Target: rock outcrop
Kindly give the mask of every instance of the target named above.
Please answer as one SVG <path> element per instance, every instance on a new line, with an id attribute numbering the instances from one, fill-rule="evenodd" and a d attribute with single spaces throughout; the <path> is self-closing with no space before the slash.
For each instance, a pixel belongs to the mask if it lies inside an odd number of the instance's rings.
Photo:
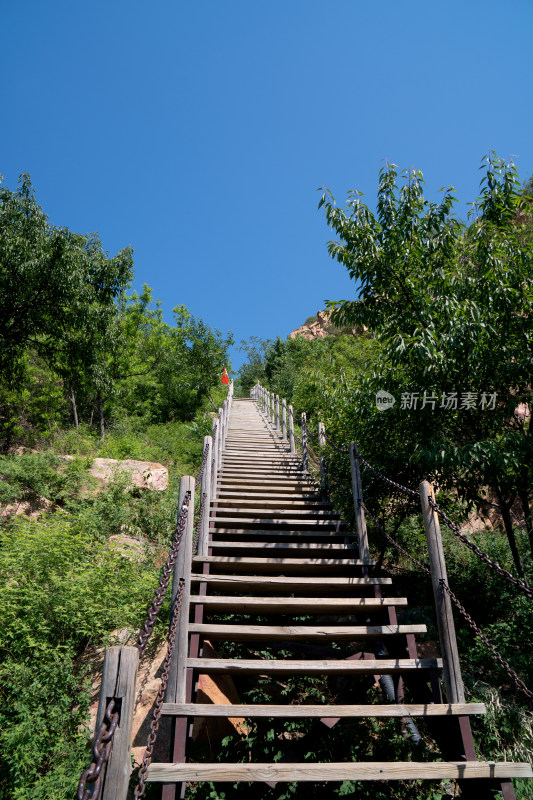
<path id="1" fill-rule="evenodd" d="M 128 459 L 124 460 L 101 458 L 95 458 L 90 469 L 90 475 L 104 482 L 108 482 L 117 476 L 126 473 L 131 486 L 159 491 L 167 490 L 168 484 L 168 471 L 166 467 L 156 462 L 137 461 Z"/>
<path id="2" fill-rule="evenodd" d="M 317 315 L 317 319 L 313 322 L 302 326 L 289 334 L 289 338 L 293 339 L 300 335 L 307 340 L 313 340 L 319 338 L 323 338 L 329 335 L 326 327 L 329 321 L 332 312 L 318 310 Z"/>

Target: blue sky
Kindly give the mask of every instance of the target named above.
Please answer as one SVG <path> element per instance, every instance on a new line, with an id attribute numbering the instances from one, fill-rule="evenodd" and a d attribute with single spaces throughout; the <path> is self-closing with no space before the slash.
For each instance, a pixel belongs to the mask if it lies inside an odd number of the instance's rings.
<path id="1" fill-rule="evenodd" d="M 98 231 L 110 254 L 129 244 L 135 247 L 136 285 L 150 284 L 170 321 L 172 307 L 181 303 L 210 324 L 239 338 L 285 336 L 329 300 L 354 296 L 355 287 L 325 249 L 329 233 L 318 207 L 317 187 L 327 185 L 341 202 L 350 188 L 360 188 L 373 205 L 382 159 L 423 170 L 429 195 L 447 183 L 455 186 L 463 204 L 477 196 L 480 157 L 490 149 L 505 157 L 515 155 L 523 179 L 533 174 L 531 63 L 533 4 L 528 0 L 513 3 L 449 0 L 445 3 L 341 0 L 212 0 L 178 1 L 92 0 L 91 4 L 60 0 L 2 3 L 0 63 L 0 171 L 11 188 L 22 171 L 30 172 L 38 198 L 54 223 L 82 232 Z M 243 358 L 235 351 L 234 366 Z"/>

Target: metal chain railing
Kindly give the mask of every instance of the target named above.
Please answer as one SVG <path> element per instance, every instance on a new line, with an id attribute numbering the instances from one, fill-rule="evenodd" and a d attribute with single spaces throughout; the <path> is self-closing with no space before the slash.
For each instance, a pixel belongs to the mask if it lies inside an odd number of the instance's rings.
<path id="1" fill-rule="evenodd" d="M 192 550 L 193 555 L 196 554 L 199 538 L 201 531 L 204 518 L 206 512 L 207 502 L 207 494 L 204 492 L 202 495 L 198 519 L 197 521 L 196 528 L 193 541 Z"/>
<path id="2" fill-rule="evenodd" d="M 441 578 L 439 582 L 470 627 L 483 643 L 503 669 L 514 682 L 518 689 L 526 695 L 529 699 L 533 699 L 533 694 L 510 665 L 496 649 L 481 630 L 443 578 Z M 431 573 L 429 569 L 414 557 L 392 537 L 387 533 L 385 529 L 369 510 L 363 502 L 359 503 L 364 510 L 365 513 L 377 527 L 381 534 L 409 560 L 423 572 L 431 578 Z"/>
<path id="3" fill-rule="evenodd" d="M 514 682 L 518 689 L 526 695 L 529 699 L 533 699 L 533 693 L 520 678 L 505 659 L 501 655 L 490 642 L 470 615 L 462 605 L 454 593 L 442 578 L 439 582 L 470 627 L 481 640 L 496 660 Z"/>
<path id="4" fill-rule="evenodd" d="M 153 717 L 151 723 L 146 747 L 138 774 L 139 782 L 134 791 L 135 800 L 143 797 L 146 789 L 146 780 L 148 771 L 153 755 L 153 751 L 157 738 L 162 712 L 162 707 L 168 679 L 170 665 L 174 648 L 185 582 L 184 578 L 180 578 L 167 646 L 167 651 L 163 665 L 160 687 L 155 701 Z"/>
<path id="5" fill-rule="evenodd" d="M 348 450 L 344 450 L 338 446 L 329 438 L 324 429 L 323 434 L 325 439 L 328 445 L 334 450 L 340 454 L 347 455 L 349 455 L 349 448 Z"/>
<path id="6" fill-rule="evenodd" d="M 102 723 L 96 736 L 92 747 L 93 757 L 92 763 L 81 775 L 77 791 L 77 800 L 99 800 L 102 786 L 101 777 L 101 772 L 109 757 L 112 745 L 112 739 L 119 721 L 119 713 L 115 709 L 116 701 L 112 697 L 106 708 Z M 88 783 L 92 784 L 92 788 L 87 788 Z"/>
<path id="7" fill-rule="evenodd" d="M 357 457 L 360 462 L 371 472 L 382 480 L 387 484 L 396 490 L 404 494 L 419 500 L 420 496 L 418 492 L 390 479 L 374 467 L 358 453 Z"/>
<path id="8" fill-rule="evenodd" d="M 507 570 L 502 567 L 498 562 L 492 559 L 473 542 L 462 532 L 457 524 L 453 522 L 450 518 L 435 502 L 430 496 L 428 499 L 430 505 L 456 537 L 458 538 L 485 563 L 499 575 L 519 589 L 524 594 L 533 600 L 533 590 L 525 582 L 514 576 Z"/>
<path id="9" fill-rule="evenodd" d="M 195 480 L 195 491 L 199 487 L 205 470 L 208 458 L 210 447 L 208 442 L 204 449 L 203 457 L 201 465 L 199 471 Z"/>
<path id="10" fill-rule="evenodd" d="M 139 658 L 142 658 L 147 643 L 152 633 L 169 585 L 170 578 L 178 553 L 182 537 L 185 529 L 189 505 L 191 496 L 191 492 L 186 492 L 180 511 L 173 542 L 160 578 L 158 587 L 156 591 L 147 615 L 146 620 L 139 634 L 137 645 L 139 652 Z"/>

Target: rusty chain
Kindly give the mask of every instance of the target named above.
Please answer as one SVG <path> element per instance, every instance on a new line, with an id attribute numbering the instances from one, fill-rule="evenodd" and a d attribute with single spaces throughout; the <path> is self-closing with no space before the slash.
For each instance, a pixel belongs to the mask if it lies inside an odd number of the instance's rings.
<path id="1" fill-rule="evenodd" d="M 98 800 L 102 789 L 101 772 L 109 757 L 112 745 L 112 739 L 119 721 L 119 713 L 115 710 L 115 700 L 113 697 L 107 705 L 102 722 L 92 748 L 93 760 L 90 766 L 81 775 L 77 791 L 77 800 Z M 86 783 L 92 783 L 92 789 L 86 787 Z"/>
<path id="2" fill-rule="evenodd" d="M 518 689 L 524 693 L 529 699 L 533 699 L 533 694 L 508 663 L 494 647 L 462 604 L 443 578 L 438 582 L 446 592 L 470 627 L 481 640 L 485 646 L 504 670 L 514 682 Z M 431 573 L 428 568 L 408 553 L 408 551 L 389 535 L 384 528 L 368 509 L 361 500 L 360 505 L 385 538 L 411 561 L 416 566 L 431 578 Z"/>
<path id="3" fill-rule="evenodd" d="M 505 659 L 501 655 L 490 642 L 470 615 L 462 605 L 454 593 L 442 577 L 439 582 L 468 624 L 475 633 L 478 636 L 500 665 L 514 682 L 518 689 L 524 693 L 529 699 L 533 699 L 533 693 L 520 678 Z"/>
<path id="4" fill-rule="evenodd" d="M 180 577 L 178 591 L 173 612 L 167 647 L 167 651 L 163 665 L 160 685 L 154 707 L 154 712 L 150 727 L 147 743 L 138 774 L 139 782 L 134 791 L 135 800 L 143 797 L 146 789 L 146 780 L 149 767 L 152 759 L 154 746 L 157 739 L 166 687 L 168 680 L 169 670 L 175 643 L 185 580 Z"/>
<path id="5" fill-rule="evenodd" d="M 357 459 L 370 471 L 390 486 L 401 493 L 405 494 L 418 500 L 421 499 L 418 492 L 390 479 L 374 467 L 365 459 L 359 454 L 356 455 Z"/>
<path id="6" fill-rule="evenodd" d="M 172 572 L 175 563 L 186 524 L 188 509 L 191 497 L 189 490 L 185 495 L 180 511 L 177 523 L 173 542 L 160 578 L 158 587 L 155 594 L 148 612 L 146 620 L 139 634 L 137 645 L 139 652 L 139 658 L 142 658 L 148 640 L 151 635 L 167 590 Z"/>
<path id="7" fill-rule="evenodd" d="M 196 529 L 193 541 L 192 550 L 193 555 L 197 554 L 196 553 L 198 542 L 207 505 L 207 494 L 204 492 L 202 495 L 199 513 Z"/>
<path id="8" fill-rule="evenodd" d="M 199 487 L 205 470 L 208 458 L 210 446 L 208 442 L 204 449 L 203 457 L 201 465 L 197 476 L 195 482 L 195 491 Z"/>
<path id="9" fill-rule="evenodd" d="M 505 569 L 496 561 L 492 559 L 483 551 L 467 536 L 462 532 L 457 524 L 453 522 L 450 518 L 436 503 L 432 497 L 428 497 L 428 503 L 444 522 L 454 535 L 458 538 L 485 563 L 499 575 L 519 589 L 524 594 L 531 599 L 533 599 L 533 590 L 523 581 L 512 575 L 509 571 Z"/>
<path id="10" fill-rule="evenodd" d="M 326 433 L 325 429 L 324 429 L 323 433 L 326 441 L 329 446 L 334 450 L 340 454 L 347 455 L 349 455 L 349 450 L 344 450 L 338 446 L 331 440 L 329 438 Z"/>

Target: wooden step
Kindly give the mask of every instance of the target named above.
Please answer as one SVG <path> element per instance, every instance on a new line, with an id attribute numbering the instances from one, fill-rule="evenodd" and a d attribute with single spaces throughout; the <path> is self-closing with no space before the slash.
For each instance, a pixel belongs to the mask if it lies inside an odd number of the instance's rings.
<path id="1" fill-rule="evenodd" d="M 267 529 L 271 526 L 276 529 L 285 528 L 291 528 L 303 530 L 312 530 L 323 529 L 339 531 L 346 528 L 346 523 L 339 520 L 325 518 L 307 519 L 299 519 L 293 516 L 286 519 L 263 517 L 250 517 L 220 516 L 216 513 L 210 516 L 210 521 L 218 528 L 232 526 L 245 526 L 249 528 L 262 528 Z"/>
<path id="2" fill-rule="evenodd" d="M 401 659 L 397 658 L 358 660 L 341 659 L 335 660 L 257 659 L 231 659 L 187 658 L 187 666 L 203 673 L 254 674 L 304 674 L 313 675 L 336 674 L 394 674 L 421 670 L 442 669 L 442 659 L 432 658 L 410 659 Z"/>
<path id="3" fill-rule="evenodd" d="M 340 515 L 338 512 L 319 508 L 314 509 L 307 506 L 300 508 L 292 506 L 284 509 L 277 506 L 271 508 L 243 507 L 245 508 L 226 507 L 222 504 L 217 503 L 216 517 L 253 518 L 262 518 L 274 519 L 276 522 L 293 518 L 299 520 L 320 520 L 335 521 L 340 520 Z"/>
<path id="4" fill-rule="evenodd" d="M 243 539 L 248 539 L 251 543 L 265 539 L 273 539 L 288 538 L 295 541 L 300 540 L 304 540 L 323 539 L 329 541 L 345 542 L 346 538 L 356 538 L 356 533 L 347 531 L 339 533 L 329 530 L 313 531 L 303 530 L 297 531 L 289 530 L 279 530 L 273 529 L 265 530 L 249 528 L 222 528 L 210 531 L 213 537 L 225 537 L 234 535 Z"/>
<path id="5" fill-rule="evenodd" d="M 221 541 L 211 541 L 208 546 L 216 553 L 217 550 L 243 550 L 247 551 L 252 550 L 257 551 L 264 550 L 268 550 L 293 552 L 297 550 L 304 551 L 321 551 L 328 552 L 333 551 L 341 553 L 345 553 L 349 552 L 349 548 L 343 543 L 330 543 L 304 542 L 296 543 L 291 541 L 287 542 L 265 542 L 257 541 L 243 542 Z"/>
<path id="6" fill-rule="evenodd" d="M 442 780 L 492 778 L 533 778 L 531 766 L 527 763 L 460 761 L 456 762 L 355 762 L 325 763 L 216 763 L 206 764 L 184 763 L 152 763 L 148 770 L 148 781 L 165 783 L 190 781 L 195 782 L 207 781 L 214 782 L 293 782 L 389 781 L 398 780 Z"/>
<path id="7" fill-rule="evenodd" d="M 434 704 L 338 705 L 309 705 L 303 704 L 281 705 L 250 705 L 238 704 L 232 705 L 163 703 L 162 714 L 169 716 L 272 718 L 379 718 L 402 717 L 426 717 L 482 715 L 486 714 L 486 706 L 482 703 Z"/>
<path id="8" fill-rule="evenodd" d="M 298 598 L 276 597 L 225 596 L 207 595 L 190 595 L 190 603 L 203 605 L 206 611 L 232 611 L 236 613 L 264 613 L 271 614 L 300 613 L 304 612 L 308 614 L 341 613 L 350 614 L 375 612 L 388 607 L 407 607 L 407 598 L 400 597 L 386 598 L 358 597 L 328 598 L 316 597 Z"/>
<path id="9" fill-rule="evenodd" d="M 192 583 L 205 583 L 217 590 L 232 589 L 236 591 L 253 590 L 262 591 L 285 591 L 289 592 L 304 591 L 314 591 L 322 593 L 333 591 L 344 591 L 349 588 L 359 589 L 376 585 L 392 585 L 392 579 L 388 577 L 363 577 L 357 576 L 320 578 L 319 576 L 307 577 L 236 575 L 224 574 L 217 575 L 211 574 L 206 575 L 191 573 L 191 579 Z M 354 603 L 360 598 L 354 597 Z"/>
<path id="10" fill-rule="evenodd" d="M 303 642 L 320 640 L 325 641 L 348 641 L 371 640 L 411 634 L 418 634 L 427 633 L 426 625 L 420 625 L 342 626 L 288 625 L 282 626 L 243 624 L 189 623 L 188 629 L 190 633 L 196 633 L 210 639 L 222 639 L 226 641 L 286 641 Z"/>
<path id="11" fill-rule="evenodd" d="M 238 570 L 253 567 L 259 570 L 274 571 L 282 571 L 288 569 L 294 569 L 311 572 L 333 569 L 344 569 L 352 567 L 360 567 L 375 563 L 370 560 L 366 562 L 356 558 L 341 558 L 329 559 L 325 558 L 315 559 L 242 557 L 220 556 L 193 556 L 193 565 L 208 564 L 219 567 L 232 568 Z"/>

